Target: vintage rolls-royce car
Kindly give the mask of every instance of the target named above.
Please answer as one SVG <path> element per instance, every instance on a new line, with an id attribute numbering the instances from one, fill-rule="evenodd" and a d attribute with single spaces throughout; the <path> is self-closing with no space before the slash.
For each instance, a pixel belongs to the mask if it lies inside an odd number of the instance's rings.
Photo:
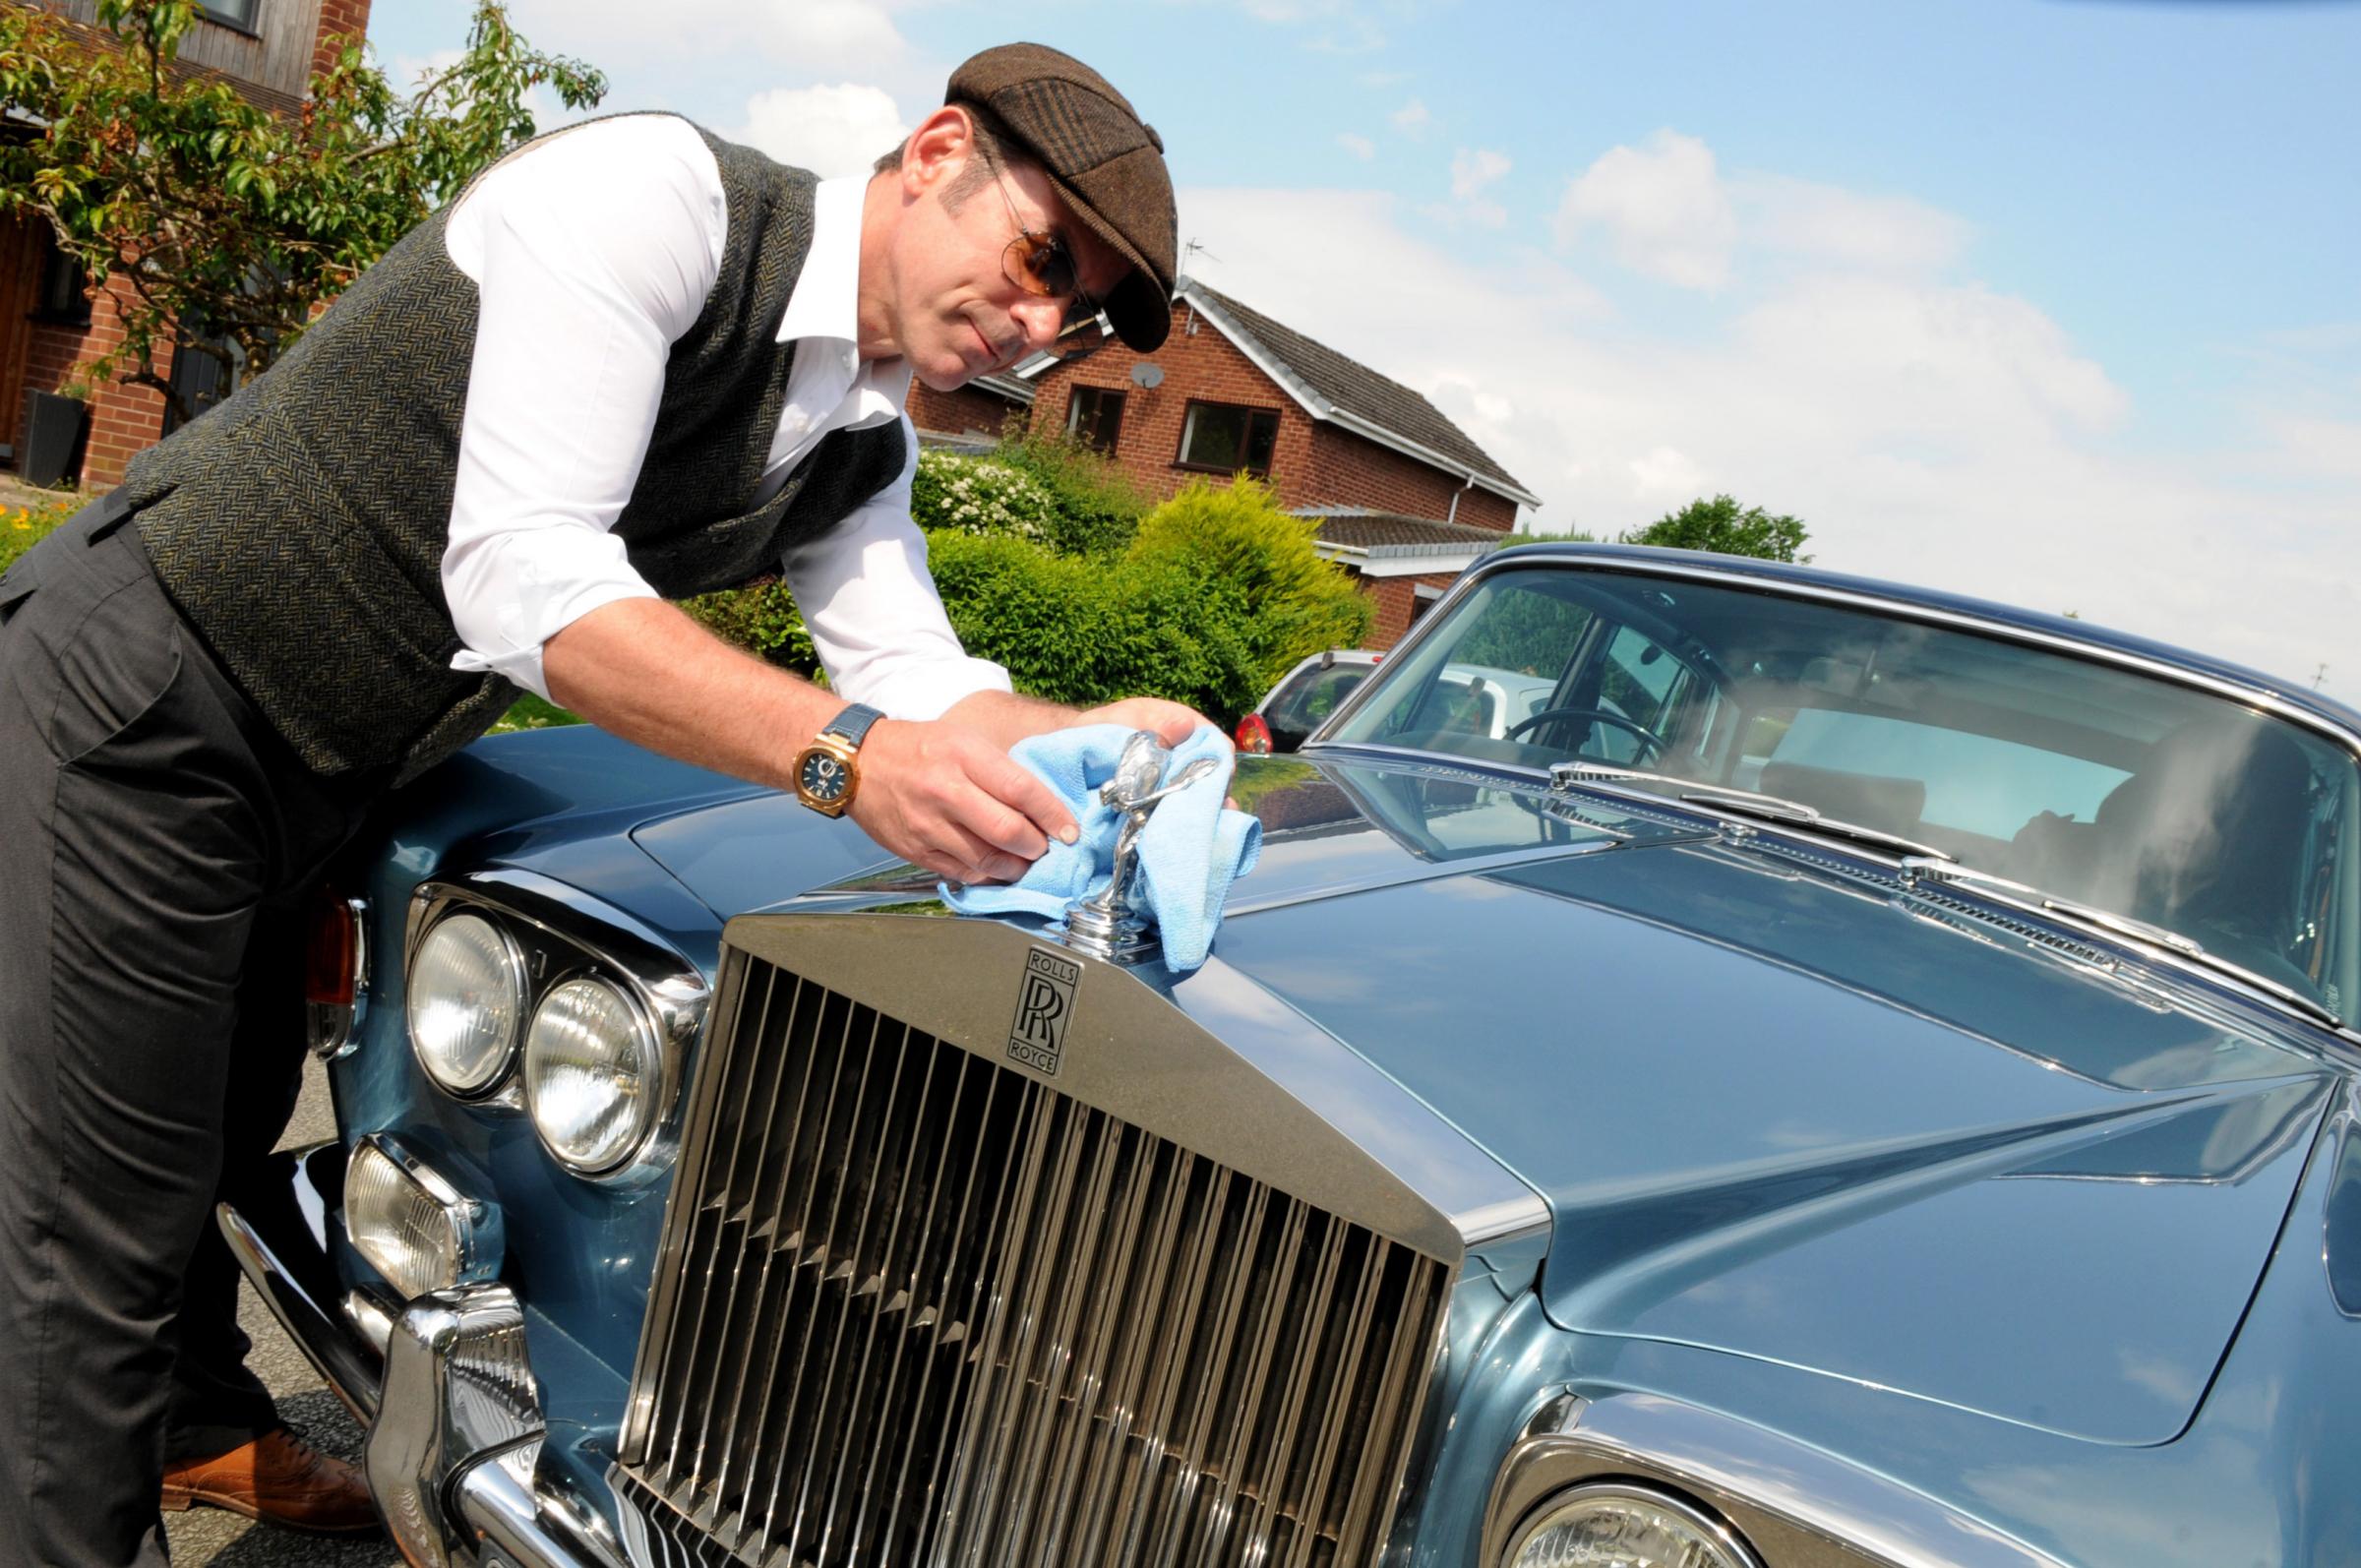
<path id="1" fill-rule="evenodd" d="M 313 1029 L 331 1066 L 341 1135 L 222 1215 L 256 1284 L 368 1428 L 367 1476 L 408 1560 L 429 1565 L 1469 1565 L 1484 1568 L 2228 1568 L 2361 1560 L 2361 714 L 2245 670 L 2060 620 L 1788 567 L 1621 546 L 1502 551 L 1474 569 L 1294 758 L 1242 758 L 1232 792 L 1266 824 L 1260 867 L 1235 883 L 1209 961 L 1187 974 L 1063 920 L 963 917 L 846 823 L 578 729 L 487 742 L 408 792 L 315 925 Z M 1550 701 L 1498 735 L 1452 699 L 1451 665 L 1546 678 Z"/>

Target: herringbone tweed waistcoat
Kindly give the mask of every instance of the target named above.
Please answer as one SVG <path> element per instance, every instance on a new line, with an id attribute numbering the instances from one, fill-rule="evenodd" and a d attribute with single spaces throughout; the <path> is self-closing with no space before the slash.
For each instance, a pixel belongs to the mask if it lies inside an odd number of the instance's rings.
<path id="1" fill-rule="evenodd" d="M 459 644 L 440 582 L 478 312 L 477 286 L 449 260 L 446 208 L 405 236 L 360 277 L 269 372 L 137 460 L 127 476 L 143 541 L 166 589 L 254 702 L 311 770 L 328 775 L 390 767 L 406 779 L 479 736 L 517 694 L 507 680 L 451 669 Z M 648 452 L 616 530 L 634 568 L 669 598 L 736 585 L 777 569 L 784 548 L 832 526 L 897 477 L 907 454 L 899 422 L 829 435 L 766 504 L 754 504 L 786 394 L 793 349 L 774 338 L 812 239 L 814 176 L 708 135 L 727 201 L 727 237 L 718 279 L 696 324 L 672 348 Z"/>

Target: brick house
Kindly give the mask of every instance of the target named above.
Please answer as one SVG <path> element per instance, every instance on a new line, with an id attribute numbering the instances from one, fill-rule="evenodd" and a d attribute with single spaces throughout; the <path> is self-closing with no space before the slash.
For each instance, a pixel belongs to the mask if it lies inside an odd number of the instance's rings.
<path id="1" fill-rule="evenodd" d="M 121 339 L 120 326 L 103 295 L 95 301 L 86 296 L 81 269 L 57 251 L 45 222 L 37 218 L 0 221 L 0 461 L 18 468 L 27 437 L 30 392 L 54 392 L 74 370 Z M 219 74 L 257 105 L 288 114 L 298 111 L 312 75 L 330 64 L 329 39 L 365 35 L 371 0 L 206 0 L 179 53 L 179 68 Z M 79 468 L 84 485 L 102 489 L 118 483 L 131 456 L 169 432 L 169 401 L 152 388 L 107 385 L 94 390 Z M 175 355 L 174 382 L 206 401 L 216 394 L 217 362 L 202 354 Z M 93 0 L 38 0 L 43 8 L 84 24 L 95 24 Z"/>
<path id="2" fill-rule="evenodd" d="M 1154 498 L 1169 497 L 1192 478 L 1249 471 L 1269 482 L 1283 507 L 1319 521 L 1319 550 L 1354 572 L 1375 603 L 1368 647 L 1387 648 L 1454 576 L 1515 526 L 1518 508 L 1542 504 L 1422 394 L 1201 283 L 1183 277 L 1175 296 L 1173 334 L 1153 355 L 1139 355 L 1094 324 L 1069 332 L 1058 350 L 947 395 L 914 386 L 909 410 L 922 433 L 955 436 L 997 432 L 1010 415 L 1077 435 L 1106 451 Z"/>

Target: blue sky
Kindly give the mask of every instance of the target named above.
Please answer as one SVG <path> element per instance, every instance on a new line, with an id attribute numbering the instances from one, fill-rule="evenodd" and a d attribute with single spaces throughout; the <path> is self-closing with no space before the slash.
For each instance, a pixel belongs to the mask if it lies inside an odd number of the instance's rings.
<path id="1" fill-rule="evenodd" d="M 948 69 L 972 50 L 1019 36 L 1057 44 L 1099 66 L 1163 132 L 1205 279 L 1428 394 L 1545 502 L 1528 526 L 1614 533 L 1715 491 L 1805 517 L 1820 565 L 2065 611 L 2257 664 L 2361 705 L 2361 5 L 2314 0 L 1672 0 L 1550 4 L 1372 0 L 809 0 L 512 1 L 526 35 L 609 71 L 609 108 L 670 107 L 827 173 L 858 166 L 937 103 Z M 469 8 L 459 0 L 378 0 L 371 36 L 385 62 L 405 73 L 459 46 Z"/>

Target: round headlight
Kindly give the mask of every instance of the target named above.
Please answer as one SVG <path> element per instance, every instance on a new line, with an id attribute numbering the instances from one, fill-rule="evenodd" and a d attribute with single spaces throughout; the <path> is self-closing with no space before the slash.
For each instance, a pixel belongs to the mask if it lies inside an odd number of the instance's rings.
<path id="1" fill-rule="evenodd" d="M 653 1121 L 660 1067 L 655 1031 L 640 1006 L 612 983 L 596 978 L 575 978 L 552 989 L 534 1014 L 524 1050 L 524 1092 L 530 1114 L 544 1145 L 559 1161 L 581 1174 L 596 1175 L 624 1163 L 640 1145 Z"/>
<path id="2" fill-rule="evenodd" d="M 523 960 L 514 941 L 488 920 L 473 914 L 455 914 L 436 924 L 422 941 L 410 968 L 407 996 L 407 1020 L 414 1051 L 427 1073 L 445 1089 L 459 1096 L 480 1093 L 499 1081 L 510 1066 L 523 1014 L 525 995 Z"/>
<path id="3" fill-rule="evenodd" d="M 1637 1487 L 1608 1483 L 1575 1486 L 1543 1509 L 1521 1535 L 1508 1557 L 1508 1568 L 1758 1568 L 1757 1560 L 1732 1532 L 1704 1513 L 1673 1498 Z"/>

